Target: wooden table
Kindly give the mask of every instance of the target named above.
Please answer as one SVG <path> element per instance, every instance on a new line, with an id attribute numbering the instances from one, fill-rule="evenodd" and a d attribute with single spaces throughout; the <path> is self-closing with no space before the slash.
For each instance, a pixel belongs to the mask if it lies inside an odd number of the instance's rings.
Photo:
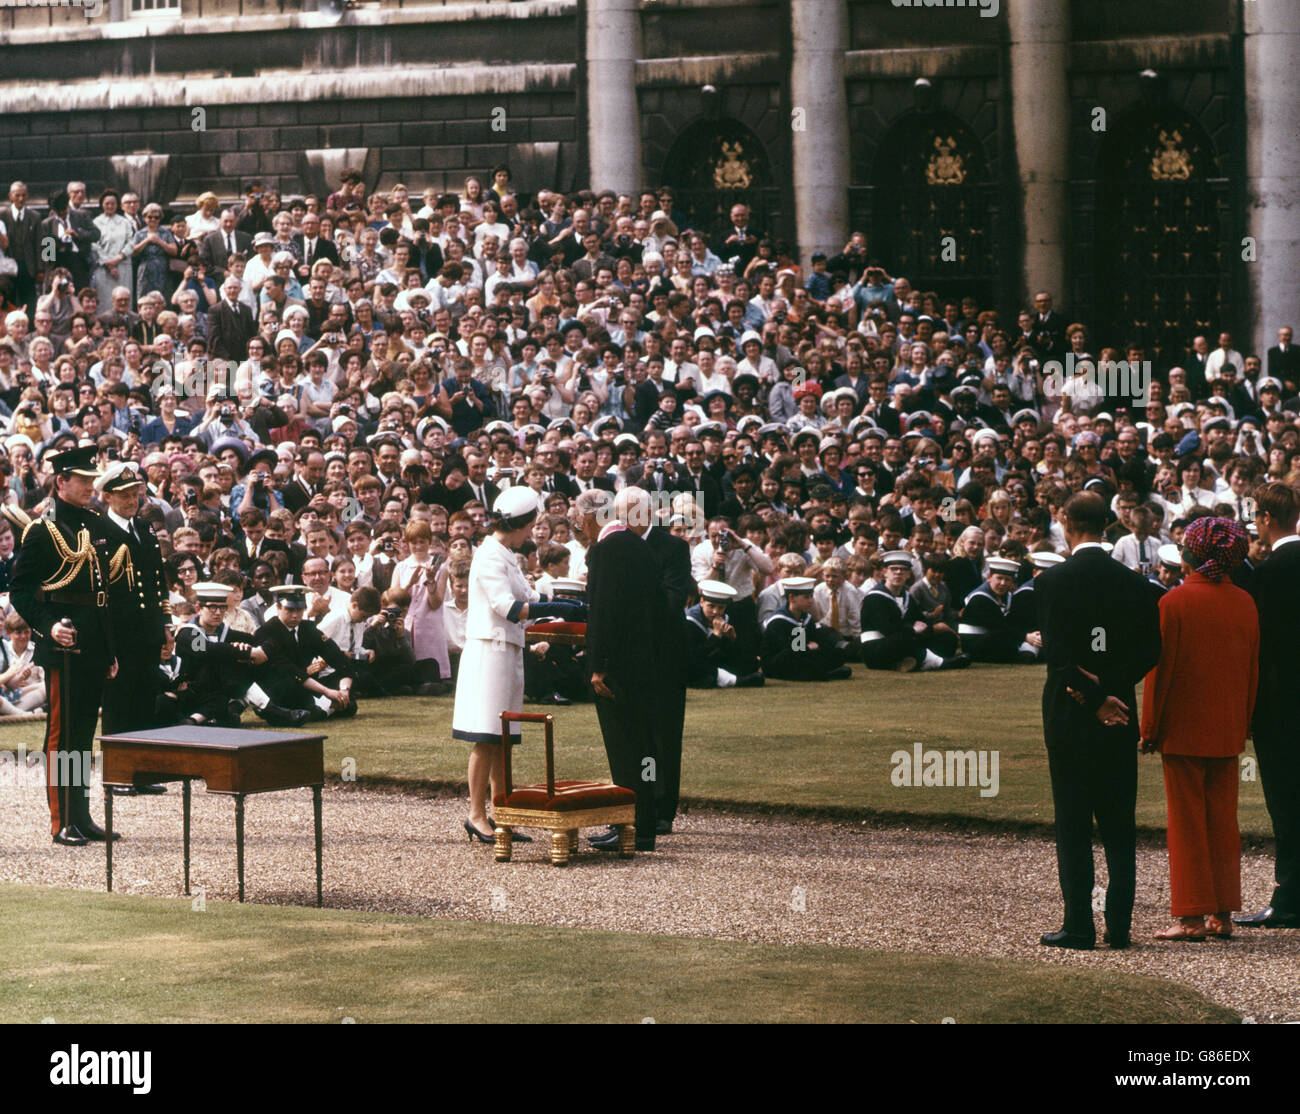
<path id="1" fill-rule="evenodd" d="M 251 794 L 311 786 L 313 793 L 317 896 L 317 906 L 322 906 L 322 828 L 323 742 L 326 736 L 187 725 L 98 737 L 102 748 L 108 892 L 112 891 L 113 852 L 112 787 L 180 780 L 183 787 L 183 841 L 185 894 L 190 895 L 191 780 L 204 779 L 208 793 L 234 796 L 239 901 L 244 902 L 244 801 Z"/>

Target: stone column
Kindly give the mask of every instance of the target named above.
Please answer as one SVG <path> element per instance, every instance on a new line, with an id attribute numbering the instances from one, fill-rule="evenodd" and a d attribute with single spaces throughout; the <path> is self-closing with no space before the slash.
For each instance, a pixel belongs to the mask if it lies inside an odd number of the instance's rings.
<path id="1" fill-rule="evenodd" d="M 1249 235 L 1255 239 L 1257 261 L 1247 264 L 1252 309 L 1250 338 L 1255 352 L 1262 356 L 1276 341 L 1276 330 L 1285 324 L 1300 332 L 1300 294 L 1295 281 L 1300 272 L 1300 187 L 1300 91 L 1295 78 L 1300 69 L 1300 25 L 1296 21 L 1295 0 L 1255 0 L 1244 5 L 1247 192 L 1249 211 Z M 1229 243 L 1228 252 L 1240 258 L 1241 245 Z"/>
<path id="2" fill-rule="evenodd" d="M 848 45 L 848 14 L 845 0 L 795 0 L 790 4 L 792 39 L 791 81 L 792 137 L 796 230 L 800 258 L 807 269 L 812 252 L 823 251 L 829 256 L 841 251 L 848 237 L 849 134 L 848 104 L 845 80 L 845 51 Z"/>
<path id="3" fill-rule="evenodd" d="M 607 189 L 629 193 L 643 186 L 641 134 L 636 84 L 636 63 L 641 47 L 640 23 L 637 0 L 586 0 L 586 99 L 590 185 L 596 191 Z"/>
<path id="4" fill-rule="evenodd" d="M 1014 134 L 1024 238 L 1023 291 L 1029 298 L 1040 289 L 1050 291 L 1059 306 L 1069 295 L 1066 236 L 1068 209 L 1069 94 L 1067 76 L 1070 40 L 1069 0 L 1038 0 L 1008 4 Z"/>
<path id="5" fill-rule="evenodd" d="M 176 198 L 180 182 L 170 154 L 159 154 L 146 151 L 125 155 L 111 156 L 110 161 L 118 188 L 123 192 L 134 192 L 140 197 L 141 209 L 152 202 L 166 206 Z"/>

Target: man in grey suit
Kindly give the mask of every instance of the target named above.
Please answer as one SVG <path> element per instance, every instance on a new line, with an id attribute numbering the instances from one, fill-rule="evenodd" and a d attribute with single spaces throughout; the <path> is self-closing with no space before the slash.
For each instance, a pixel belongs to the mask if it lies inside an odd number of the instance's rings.
<path id="1" fill-rule="evenodd" d="M 26 184 L 15 180 L 8 189 L 9 203 L 0 215 L 8 241 L 4 251 L 17 262 L 18 270 L 15 280 L 15 300 L 26 308 L 29 318 L 34 316 L 37 286 L 44 273 L 39 261 L 40 216 L 28 203 L 28 190 Z"/>

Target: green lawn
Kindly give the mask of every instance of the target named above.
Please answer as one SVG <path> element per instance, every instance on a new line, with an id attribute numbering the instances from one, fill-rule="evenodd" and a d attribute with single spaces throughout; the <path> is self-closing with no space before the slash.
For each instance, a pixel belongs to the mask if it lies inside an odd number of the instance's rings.
<path id="1" fill-rule="evenodd" d="M 5 961 L 0 966 L 0 1023 L 230 1022 L 525 1022 L 731 1022 L 1014 1023 L 1236 1023 L 1239 1017 L 1180 984 L 1148 977 L 1027 962 L 961 959 L 823 947 L 786 947 L 623 933 L 440 920 L 338 911 L 211 903 L 200 913 L 185 899 L 156 899 L 0 884 L 6 927 Z"/>
<path id="2" fill-rule="evenodd" d="M 853 680 L 824 685 L 772 682 L 763 690 L 690 691 L 687 712 L 682 793 L 688 801 L 816 811 L 853 818 L 973 820 L 1047 831 L 1053 815 L 1040 715 L 1041 667 L 978 666 L 968 672 L 901 675 L 856 669 Z M 445 788 L 464 788 L 468 747 L 450 737 L 452 698 L 424 699 L 413 697 L 365 702 L 357 719 L 327 723 L 326 765 L 329 773 L 351 772 L 361 784 L 408 783 Z M 998 750 L 999 793 L 986 799 L 973 787 L 898 787 L 891 782 L 891 754 L 919 743 L 938 750 Z M 557 771 L 564 777 L 609 776 L 594 708 L 588 704 L 556 709 Z M 1165 805 L 1159 758 L 1141 757 L 1137 820 L 1143 830 L 1164 831 Z M 1272 836 L 1259 781 L 1241 782 L 1240 823 L 1246 836 Z M 515 751 L 520 774 L 529 779 L 542 776 L 541 728 L 525 725 L 525 745 Z M 12 724 L 0 736 L 0 746 L 41 746 L 43 723 Z M 245 724 L 258 723 L 249 712 Z"/>

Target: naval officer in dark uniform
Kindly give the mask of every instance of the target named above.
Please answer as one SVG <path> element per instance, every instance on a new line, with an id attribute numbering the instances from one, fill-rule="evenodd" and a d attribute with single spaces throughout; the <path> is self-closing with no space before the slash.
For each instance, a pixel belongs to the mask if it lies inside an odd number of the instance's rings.
<path id="1" fill-rule="evenodd" d="M 115 638 L 123 650 L 119 658 L 117 675 L 106 682 L 103 696 L 102 729 L 108 735 L 160 726 L 156 707 L 161 690 L 161 677 L 158 668 L 170 607 L 160 548 L 151 526 L 136 516 L 145 481 L 134 463 L 121 461 L 111 464 L 93 484 L 107 508 L 102 516 L 108 545 L 109 614 Z M 115 794 L 164 793 L 165 788 L 156 784 L 113 788 Z"/>
<path id="2" fill-rule="evenodd" d="M 104 683 L 118 672 L 108 608 L 108 545 L 103 518 L 88 507 L 94 493 L 96 448 L 88 445 L 55 454 L 48 459 L 54 474 L 54 493 L 46 516 L 26 524 L 10 587 L 13 606 L 33 630 L 35 663 L 45 669 L 48 709 L 45 749 L 51 825 L 54 842 L 77 847 L 107 835 L 90 817 L 89 780 L 91 751 Z"/>

